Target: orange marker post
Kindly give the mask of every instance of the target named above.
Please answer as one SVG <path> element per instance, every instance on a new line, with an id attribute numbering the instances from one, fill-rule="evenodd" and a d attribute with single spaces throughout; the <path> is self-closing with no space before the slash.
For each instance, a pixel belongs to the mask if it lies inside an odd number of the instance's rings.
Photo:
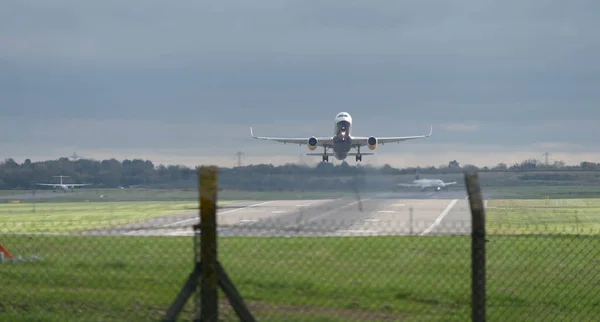
<path id="1" fill-rule="evenodd" d="M 3 253 L 5 258 L 10 258 L 8 259 L 12 258 L 12 256 L 1 244 L 0 246 L 0 252 L 2 252 Z"/>

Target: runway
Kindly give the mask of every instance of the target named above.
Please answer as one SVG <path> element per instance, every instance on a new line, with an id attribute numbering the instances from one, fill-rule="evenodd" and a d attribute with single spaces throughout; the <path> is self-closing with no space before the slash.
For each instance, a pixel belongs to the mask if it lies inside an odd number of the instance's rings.
<path id="1" fill-rule="evenodd" d="M 239 202 L 219 209 L 217 215 L 218 235 L 223 237 L 230 236 L 289 237 L 319 237 L 375 235 L 431 235 L 464 234 L 470 233 L 470 214 L 465 192 L 446 191 L 433 193 L 395 193 L 366 195 L 360 198 L 343 198 L 327 200 L 283 200 Z M 198 223 L 198 212 L 165 216 L 109 229 L 96 230 L 85 233 L 85 235 L 167 236 L 189 236 L 193 235 L 192 226 Z"/>

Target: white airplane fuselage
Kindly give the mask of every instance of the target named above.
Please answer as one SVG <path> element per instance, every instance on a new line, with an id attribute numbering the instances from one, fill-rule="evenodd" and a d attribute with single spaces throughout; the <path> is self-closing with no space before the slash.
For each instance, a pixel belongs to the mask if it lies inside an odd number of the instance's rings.
<path id="1" fill-rule="evenodd" d="M 37 185 L 52 187 L 52 188 L 54 192 L 58 189 L 60 189 L 66 192 L 70 190 L 73 191 L 75 187 L 87 186 L 91 184 L 64 184 L 62 179 L 65 177 L 69 177 L 68 176 L 64 176 L 60 175 L 62 176 L 52 176 L 60 178 L 60 183 L 50 184 L 52 183 L 37 183 Z"/>
<path id="2" fill-rule="evenodd" d="M 338 160 L 342 160 L 346 159 L 352 148 L 352 139 L 351 135 L 352 125 L 352 117 L 347 113 L 341 113 L 335 118 L 333 132 L 333 148 L 332 148 L 334 157 Z"/>
<path id="3" fill-rule="evenodd" d="M 68 185 L 62 184 L 57 184 L 52 186 L 54 192 L 55 191 L 58 189 L 59 189 L 65 192 L 72 191 L 74 191 L 74 188 L 70 188 Z"/>
<path id="4" fill-rule="evenodd" d="M 425 190 L 427 188 L 433 188 L 438 191 L 442 189 L 447 188 L 446 187 L 445 183 L 441 180 L 437 179 L 419 179 L 412 182 L 417 185 L 418 185 L 421 190 Z"/>

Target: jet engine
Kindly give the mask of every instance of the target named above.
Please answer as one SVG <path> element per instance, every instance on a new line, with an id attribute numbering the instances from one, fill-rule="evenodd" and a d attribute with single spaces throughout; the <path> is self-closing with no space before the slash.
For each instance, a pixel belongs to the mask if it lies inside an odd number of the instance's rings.
<path id="1" fill-rule="evenodd" d="M 368 145 L 368 147 L 370 150 L 374 150 L 376 149 L 378 145 L 378 141 L 377 138 L 373 137 L 369 137 L 367 141 Z"/>
<path id="2" fill-rule="evenodd" d="M 318 141 L 316 137 L 312 137 L 308 139 L 307 145 L 308 149 L 312 151 L 316 149 L 317 147 Z"/>

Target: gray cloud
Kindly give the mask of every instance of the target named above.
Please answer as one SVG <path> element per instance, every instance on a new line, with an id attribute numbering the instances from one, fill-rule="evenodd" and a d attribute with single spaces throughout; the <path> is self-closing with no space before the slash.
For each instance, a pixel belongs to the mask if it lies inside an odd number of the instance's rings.
<path id="1" fill-rule="evenodd" d="M 433 122 L 435 135 L 426 142 L 408 143 L 394 151 L 412 150 L 416 153 L 450 146 L 466 153 L 488 146 L 498 151 L 542 148 L 538 142 L 554 142 L 545 148 L 558 150 L 576 147 L 577 153 L 595 152 L 599 115 L 600 41 L 597 1 L 475 1 L 349 1 L 339 2 L 270 0 L 254 2 L 224 1 L 208 5 L 193 1 L 135 1 L 126 6 L 116 1 L 88 2 L 59 0 L 52 3 L 25 0 L 3 4 L 0 21 L 0 143 L 8 154 L 26 154 L 39 149 L 142 149 L 178 148 L 169 154 L 222 155 L 243 147 L 266 155 L 301 154 L 303 149 L 246 141 L 248 125 L 259 125 L 260 135 L 328 135 L 334 114 L 343 110 L 353 114 L 356 134 L 407 135 L 424 133 Z M 456 125 L 467 125 L 471 131 L 456 131 Z"/>

